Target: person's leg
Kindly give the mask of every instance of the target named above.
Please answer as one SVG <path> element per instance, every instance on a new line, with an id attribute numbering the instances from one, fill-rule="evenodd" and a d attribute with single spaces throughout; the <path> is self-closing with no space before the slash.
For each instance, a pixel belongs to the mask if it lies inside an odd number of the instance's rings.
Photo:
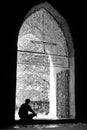
<path id="1" fill-rule="evenodd" d="M 36 116 L 33 112 L 32 114 L 30 114 L 28 115 L 28 119 L 31 119 Z"/>

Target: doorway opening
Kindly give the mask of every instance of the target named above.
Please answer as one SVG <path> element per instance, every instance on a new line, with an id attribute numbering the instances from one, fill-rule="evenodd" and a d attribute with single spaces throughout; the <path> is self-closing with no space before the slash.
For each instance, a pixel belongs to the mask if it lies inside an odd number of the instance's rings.
<path id="1" fill-rule="evenodd" d="M 54 120 L 59 119 L 75 118 L 75 105 L 74 84 L 74 55 L 73 50 L 72 41 L 68 41 L 70 40 L 70 35 L 66 29 L 65 30 L 61 28 L 60 29 L 60 25 L 64 27 L 64 25 L 61 25 L 61 20 L 64 20 L 60 15 L 50 4 L 46 3 L 43 3 L 39 5 L 30 10 L 25 19 L 20 29 L 18 37 L 17 50 L 17 63 L 16 82 L 16 86 L 15 107 L 15 120 L 19 120 L 18 112 L 21 105 L 22 104 L 24 103 L 25 99 L 29 98 L 31 101 L 30 106 L 31 104 L 32 109 L 37 113 L 37 117 L 33 118 L 36 119 L 50 119 Z M 55 15 L 59 17 L 55 20 Z M 54 12 L 54 14 L 51 13 Z M 69 34 L 69 39 L 68 37 Z"/>

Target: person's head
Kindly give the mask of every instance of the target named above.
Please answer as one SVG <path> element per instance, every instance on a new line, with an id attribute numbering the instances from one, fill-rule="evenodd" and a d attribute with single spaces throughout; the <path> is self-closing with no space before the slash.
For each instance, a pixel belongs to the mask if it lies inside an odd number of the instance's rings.
<path id="1" fill-rule="evenodd" d="M 31 103 L 30 102 L 30 99 L 26 99 L 25 102 L 27 104 Z"/>

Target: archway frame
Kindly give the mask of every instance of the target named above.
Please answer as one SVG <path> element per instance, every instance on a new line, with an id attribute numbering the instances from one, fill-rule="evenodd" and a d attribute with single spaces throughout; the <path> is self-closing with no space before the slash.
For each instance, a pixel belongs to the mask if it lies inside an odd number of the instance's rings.
<path id="1" fill-rule="evenodd" d="M 70 96 L 70 112 L 71 118 L 75 118 L 75 70 L 74 57 L 74 53 L 75 53 L 73 45 L 72 37 L 71 37 L 69 28 L 67 23 L 65 19 L 54 9 L 51 5 L 46 2 L 44 3 L 42 3 L 38 5 L 31 9 L 24 19 L 23 23 L 32 13 L 33 13 L 43 8 L 49 12 L 54 18 L 58 24 L 59 24 L 61 29 L 62 29 L 64 36 L 66 40 L 66 43 L 68 50 L 69 66 L 70 74 L 70 86 L 69 90 Z M 19 33 L 20 35 L 20 32 Z"/>

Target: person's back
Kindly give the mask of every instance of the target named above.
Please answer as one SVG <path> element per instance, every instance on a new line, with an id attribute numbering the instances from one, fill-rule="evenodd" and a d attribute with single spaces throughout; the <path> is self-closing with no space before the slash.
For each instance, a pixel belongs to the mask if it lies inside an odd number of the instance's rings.
<path id="1" fill-rule="evenodd" d="M 37 115 L 35 113 L 28 104 L 30 101 L 29 99 L 26 99 L 25 103 L 21 105 L 20 109 L 19 110 L 19 114 L 18 112 L 20 119 L 24 120 L 28 120 L 33 118 L 33 117 Z M 28 112 L 32 112 L 33 113 L 29 115 Z"/>
<path id="2" fill-rule="evenodd" d="M 26 119 L 28 115 L 29 107 L 27 104 L 22 104 L 19 110 L 19 115 L 21 119 Z"/>

